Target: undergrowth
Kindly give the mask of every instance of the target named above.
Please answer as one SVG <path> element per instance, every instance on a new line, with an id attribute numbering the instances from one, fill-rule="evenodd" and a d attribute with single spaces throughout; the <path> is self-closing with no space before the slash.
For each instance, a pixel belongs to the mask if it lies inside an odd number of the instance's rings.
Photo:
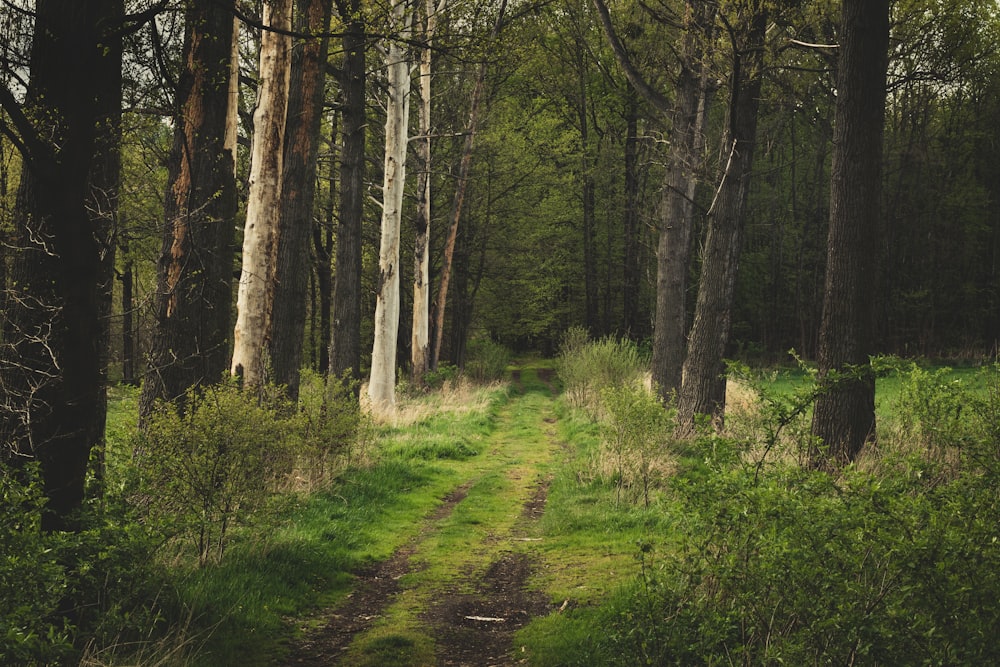
<path id="1" fill-rule="evenodd" d="M 536 665 L 887 664 L 995 665 L 1000 656 L 994 637 L 1000 620 L 1000 551 L 996 534 L 1000 505 L 996 491 L 1000 469 L 1000 370 L 990 366 L 968 381 L 946 370 L 928 371 L 914 366 L 899 372 L 892 400 L 882 402 L 879 447 L 835 475 L 800 465 L 810 447 L 807 416 L 814 392 L 805 382 L 794 391 L 769 392 L 767 381 L 753 383 L 755 394 L 738 419 L 728 420 L 728 433 L 672 444 L 678 468 L 662 482 L 654 519 L 632 548 L 636 571 L 605 599 L 536 621 L 521 636 Z M 615 500 L 607 490 L 598 493 L 585 475 L 584 457 L 575 456 L 577 479 L 565 478 L 563 506 L 589 507 L 576 521 L 548 525 L 554 531 L 573 533 L 590 530 L 582 515 L 610 527 Z M 550 537 L 568 544 L 572 539 L 554 532 Z M 635 511 L 619 507 L 623 519 Z M 601 446 L 592 439 L 587 449 Z"/>

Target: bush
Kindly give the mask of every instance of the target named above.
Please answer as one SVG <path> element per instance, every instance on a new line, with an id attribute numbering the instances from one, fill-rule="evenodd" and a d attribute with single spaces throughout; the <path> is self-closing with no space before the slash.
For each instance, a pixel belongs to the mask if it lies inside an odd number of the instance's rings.
<path id="1" fill-rule="evenodd" d="M 605 387 L 601 394 L 607 417 L 602 426 L 605 447 L 609 449 L 616 463 L 616 501 L 620 503 L 623 486 L 639 486 L 644 504 L 649 506 L 652 466 L 663 453 L 663 447 L 673 417 L 653 394 L 642 387 L 632 384 L 628 385 Z"/>
<path id="2" fill-rule="evenodd" d="M 0 664 L 21 665 L 73 664 L 85 647 L 101 646 L 152 638 L 161 628 L 158 604 L 167 603 L 160 584 L 161 574 L 154 561 L 155 541 L 131 514 L 128 505 L 115 498 L 88 502 L 77 519 L 77 532 L 42 532 L 41 522 L 44 500 L 35 468 L 29 464 L 12 470 L 0 465 L 0 542 L 3 546 L 0 572 Z"/>
<path id="3" fill-rule="evenodd" d="M 488 338 L 481 338 L 470 341 L 468 349 L 468 358 L 464 367 L 464 374 L 473 381 L 484 384 L 502 379 L 511 360 L 511 354 L 508 349 Z"/>
<path id="4" fill-rule="evenodd" d="M 263 507 L 275 488 L 278 479 L 290 470 L 291 456 L 288 437 L 289 420 L 281 416 L 289 411 L 273 393 L 260 399 L 255 392 L 243 392 L 232 379 L 221 384 L 188 393 L 183 412 L 169 404 L 161 405 L 137 440 L 137 461 L 141 482 L 139 500 L 147 506 L 151 516 L 168 522 L 177 533 L 193 539 L 200 564 L 221 560 L 231 526 L 247 521 Z"/>
<path id="5" fill-rule="evenodd" d="M 596 420 L 603 414 L 601 391 L 609 387 L 618 387 L 638 383 L 646 363 L 636 344 L 630 341 L 606 337 L 596 341 L 589 341 L 583 328 L 571 328 L 564 336 L 556 366 L 557 373 L 562 382 L 566 399 L 575 407 L 584 409 Z"/>
<path id="6" fill-rule="evenodd" d="M 883 453 L 876 470 L 848 467 L 836 475 L 797 466 L 794 458 L 775 451 L 770 466 L 730 453 L 752 451 L 746 443 L 699 447 L 699 460 L 672 481 L 675 525 L 663 535 L 657 553 L 648 542 L 638 550 L 643 572 L 635 583 L 604 608 L 595 628 L 597 649 L 607 664 L 938 664 L 961 665 L 998 664 L 1000 649 L 993 638 L 1000 623 L 1000 555 L 995 531 L 1000 512 L 996 463 L 999 402 L 995 392 L 971 392 L 943 382 L 943 374 L 913 373 L 903 392 L 900 419 L 930 447 L 956 451 L 946 476 L 937 474 L 941 463 L 925 449 L 909 454 Z M 796 410 L 775 410 L 770 434 Z M 769 445 L 777 449 L 785 446 L 775 437 Z"/>

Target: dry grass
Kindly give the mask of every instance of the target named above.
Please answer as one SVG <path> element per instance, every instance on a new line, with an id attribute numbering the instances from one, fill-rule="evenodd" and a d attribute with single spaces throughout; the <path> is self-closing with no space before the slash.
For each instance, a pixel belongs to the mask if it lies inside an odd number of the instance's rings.
<path id="1" fill-rule="evenodd" d="M 485 385 L 476 384 L 461 377 L 453 381 L 447 381 L 440 389 L 419 394 L 407 395 L 397 395 L 396 405 L 389 413 L 379 414 L 374 411 L 367 398 L 367 385 L 361 387 L 362 410 L 378 424 L 399 428 L 416 424 L 430 417 L 445 414 L 455 415 L 487 410 L 498 391 L 502 391 L 509 387 L 507 383 L 496 382 Z"/>

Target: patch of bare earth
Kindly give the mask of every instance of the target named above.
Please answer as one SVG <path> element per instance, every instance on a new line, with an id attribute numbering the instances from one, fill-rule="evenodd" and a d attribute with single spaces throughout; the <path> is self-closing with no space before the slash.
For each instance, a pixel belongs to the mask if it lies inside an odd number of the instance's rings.
<path id="1" fill-rule="evenodd" d="M 355 636 L 371 627 L 400 591 L 399 578 L 414 570 L 409 561 L 415 549 L 412 543 L 398 549 L 388 560 L 373 565 L 355 573 L 356 581 L 355 589 L 342 604 L 324 615 L 320 625 L 292 644 L 290 652 L 283 664 L 287 667 L 325 667 L 336 664 Z M 430 522 L 441 521 L 449 516 L 457 504 L 466 498 L 469 484 L 457 488 L 444 498 L 442 504 L 426 519 Z"/>
<path id="2" fill-rule="evenodd" d="M 553 608 L 544 594 L 528 588 L 528 582 L 535 566 L 534 558 L 525 553 L 507 551 L 500 554 L 473 583 L 474 594 L 460 593 L 455 590 L 445 591 L 423 616 L 423 620 L 433 628 L 438 664 L 443 667 L 496 667 L 521 664 L 513 643 L 514 633 L 536 617 L 549 613 Z M 528 525 L 538 519 L 544 510 L 549 481 L 544 480 L 536 488 L 532 496 L 523 506 L 520 520 L 512 533 L 514 539 L 530 540 L 524 536 Z"/>

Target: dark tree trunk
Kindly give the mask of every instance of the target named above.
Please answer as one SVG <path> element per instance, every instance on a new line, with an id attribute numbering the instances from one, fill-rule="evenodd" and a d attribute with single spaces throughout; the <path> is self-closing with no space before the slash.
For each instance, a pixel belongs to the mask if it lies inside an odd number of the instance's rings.
<path id="1" fill-rule="evenodd" d="M 758 1 L 746 11 L 752 12 L 740 35 L 733 34 L 733 79 L 728 136 L 729 156 L 709 216 L 695 315 L 688 342 L 688 349 L 683 368 L 683 382 L 678 401 L 678 420 L 681 431 L 693 428 L 696 414 L 710 415 L 717 424 L 721 424 L 725 408 L 726 381 L 723 358 L 729 337 L 733 303 L 757 131 L 757 121 L 762 80 L 764 43 L 768 17 Z"/>
<path id="2" fill-rule="evenodd" d="M 139 382 L 136 374 L 135 333 L 133 318 L 134 300 L 133 294 L 134 284 L 134 274 L 131 260 L 128 259 L 120 277 L 122 288 L 121 304 L 122 308 L 122 379 L 123 383 L 134 386 L 138 386 Z M 123 253 L 127 253 L 127 244 L 120 247 Z"/>
<path id="3" fill-rule="evenodd" d="M 652 364 L 652 377 L 663 400 L 670 400 L 681 389 L 682 371 L 686 350 L 688 273 L 690 264 L 693 209 L 702 142 L 702 128 L 708 103 L 707 78 L 702 56 L 706 34 L 714 20 L 715 3 L 688 2 L 693 18 L 682 39 L 681 68 L 676 87 L 676 97 L 672 117 L 671 147 L 669 153 L 659 215 L 660 223 L 657 253 L 657 281 Z"/>
<path id="4" fill-rule="evenodd" d="M 313 224 L 313 211 L 320 124 L 324 99 L 328 37 L 299 40 L 293 49 L 283 164 L 281 209 L 279 223 L 278 251 L 270 336 L 270 354 L 274 381 L 285 386 L 289 397 L 297 401 L 299 385 L 299 372 L 302 366 L 309 267 L 306 261 Z M 314 34 L 328 32 L 333 0 L 296 0 L 296 32 Z"/>
<path id="5" fill-rule="evenodd" d="M 637 95 L 630 87 L 626 92 L 626 118 L 627 130 L 624 155 L 624 191 L 625 203 L 623 236 L 624 240 L 623 273 L 623 333 L 629 337 L 638 337 L 644 328 L 639 321 L 639 293 L 640 279 L 638 199 L 639 191 L 638 156 L 638 122 L 639 108 Z"/>
<path id="6" fill-rule="evenodd" d="M 151 414 L 156 399 L 179 400 L 188 388 L 218 382 L 229 367 L 232 326 L 232 282 L 234 266 L 233 242 L 237 207 L 233 153 L 225 147 L 229 100 L 230 65 L 232 52 L 234 0 L 194 0 L 187 5 L 184 65 L 178 86 L 174 124 L 174 142 L 170 159 L 162 248 L 157 265 L 156 322 L 139 407 L 142 422 Z"/>
<path id="7" fill-rule="evenodd" d="M 882 143 L 885 104 L 889 22 L 888 0 L 843 0 L 839 56 L 831 198 L 824 303 L 819 345 L 819 370 L 822 393 L 816 402 L 811 431 L 825 445 L 826 451 L 812 451 L 813 464 L 821 467 L 849 462 L 875 437 L 874 380 L 868 357 L 873 352 L 872 335 L 874 312 L 871 289 L 874 283 L 877 245 L 874 233 L 879 223 Z"/>
<path id="8" fill-rule="evenodd" d="M 360 10 L 360 0 L 337 0 L 337 9 L 347 28 L 343 38 L 344 61 L 343 76 L 341 81 L 343 133 L 340 179 L 341 185 L 340 216 L 337 235 L 336 268 L 333 298 L 333 318 L 329 354 L 330 374 L 338 378 L 349 372 L 351 379 L 361 381 L 361 331 L 362 225 L 364 212 L 365 136 L 366 118 L 365 25 Z"/>
<path id="9" fill-rule="evenodd" d="M 21 135 L 24 164 L 14 212 L 9 289 L 5 292 L 0 353 L 0 385 L 3 389 L 0 430 L 5 446 L 2 457 L 20 462 L 31 456 L 39 460 L 47 503 L 43 529 L 72 529 L 71 513 L 82 504 L 88 461 L 92 448 L 102 440 L 106 413 L 105 385 L 107 328 L 107 248 L 113 216 L 92 215 L 90 207 L 98 202 L 92 188 L 105 188 L 100 201 L 114 206 L 118 180 L 113 165 L 117 155 L 115 114 L 108 109 L 120 103 L 120 50 L 115 33 L 120 27 L 121 1 L 101 0 L 85 3 L 68 0 L 39 0 L 35 7 L 35 28 L 30 57 L 30 82 L 23 110 L 5 87 L 1 101 Z"/>

